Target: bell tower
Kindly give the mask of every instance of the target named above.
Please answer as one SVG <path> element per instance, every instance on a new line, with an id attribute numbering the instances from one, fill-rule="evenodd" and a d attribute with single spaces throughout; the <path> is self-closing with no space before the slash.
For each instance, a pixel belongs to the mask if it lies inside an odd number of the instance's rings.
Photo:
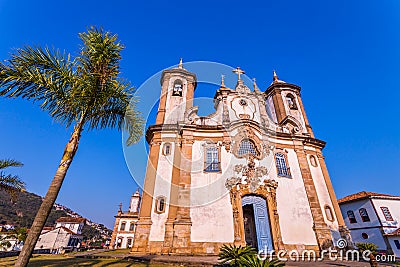
<path id="1" fill-rule="evenodd" d="M 162 87 L 159 107 L 156 120 L 156 124 L 176 124 L 176 123 L 184 120 L 185 111 L 193 106 L 194 91 L 196 87 L 197 79 L 195 74 L 190 72 L 183 68 L 182 58 L 177 68 L 168 69 L 163 71 L 160 82 Z"/>
<path id="2" fill-rule="evenodd" d="M 278 124 L 282 124 L 289 120 L 299 123 L 302 127 L 302 133 L 307 134 L 311 137 L 315 137 L 314 136 L 312 129 L 308 121 L 302 101 L 300 92 L 301 88 L 294 84 L 287 83 L 279 79 L 274 69 L 273 74 L 273 81 L 270 85 L 265 92 L 267 100 L 272 101 L 274 107 L 275 119 Z"/>
<path id="3" fill-rule="evenodd" d="M 138 188 L 134 194 L 132 194 L 130 202 L 129 211 L 130 212 L 134 213 L 138 213 L 139 211 L 140 202 L 141 198 L 140 193 Z"/>

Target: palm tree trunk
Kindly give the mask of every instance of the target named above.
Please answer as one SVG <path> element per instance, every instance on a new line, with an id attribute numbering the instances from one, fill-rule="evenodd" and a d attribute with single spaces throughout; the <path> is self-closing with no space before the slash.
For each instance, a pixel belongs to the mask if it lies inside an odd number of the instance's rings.
<path id="1" fill-rule="evenodd" d="M 372 253 L 372 251 L 369 257 L 370 259 L 370 266 L 373 267 L 378 267 L 378 262 L 377 264 L 376 258 Z"/>
<path id="2" fill-rule="evenodd" d="M 67 172 L 72 161 L 75 155 L 78 148 L 79 141 L 83 127 L 83 123 L 81 120 L 75 127 L 70 139 L 66 146 L 59 166 L 43 201 L 38 211 L 30 230 L 21 252 L 15 264 L 16 267 L 25 267 L 28 263 L 38 239 L 55 202 Z"/>

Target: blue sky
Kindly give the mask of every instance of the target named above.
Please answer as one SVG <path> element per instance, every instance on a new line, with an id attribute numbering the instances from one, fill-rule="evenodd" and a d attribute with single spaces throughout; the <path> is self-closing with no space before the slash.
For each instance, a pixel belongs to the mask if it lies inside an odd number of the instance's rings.
<path id="1" fill-rule="evenodd" d="M 29 44 L 53 46 L 77 54 L 80 43 L 78 34 L 91 25 L 97 25 L 118 34 L 126 48 L 123 52 L 122 75 L 137 87 L 158 71 L 178 63 L 180 56 L 186 61 L 203 60 L 218 62 L 233 66 L 241 66 L 252 77 L 256 77 L 258 85 L 264 91 L 270 83 L 272 69 L 276 69 L 281 79 L 301 86 L 303 102 L 311 124 L 317 137 L 328 142 L 324 153 L 336 193 L 340 197 L 363 190 L 374 191 L 399 195 L 400 127 L 398 123 L 400 90 L 400 2 L 396 0 L 389 1 L 294 1 L 120 1 L 116 4 L 109 1 L 2 1 L 0 3 L 0 23 L 1 27 L 0 60 L 7 59 L 13 49 Z M 76 158 L 69 172 L 57 201 L 70 207 L 96 221 L 112 226 L 118 203 L 123 202 L 125 208 L 136 186 L 125 163 L 121 142 L 121 134 L 113 129 L 84 133 Z M 48 115 L 30 102 L 12 99 L 0 99 L 0 158 L 15 158 L 25 163 L 24 167 L 15 171 L 25 180 L 29 191 L 44 195 L 53 176 L 71 130 L 53 122 Z M 138 176 L 143 176 L 147 157 L 138 155 L 135 161 Z M 196 95 L 213 96 L 214 91 L 200 87 Z"/>

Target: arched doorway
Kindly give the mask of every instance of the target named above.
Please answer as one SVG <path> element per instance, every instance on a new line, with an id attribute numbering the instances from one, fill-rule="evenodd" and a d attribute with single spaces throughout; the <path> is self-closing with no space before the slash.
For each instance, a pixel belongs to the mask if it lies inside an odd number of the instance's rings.
<path id="1" fill-rule="evenodd" d="M 243 214 L 244 228 L 245 238 L 246 244 L 254 247 L 267 253 L 273 249 L 273 244 L 271 232 L 270 222 L 268 214 L 267 204 L 265 199 L 259 196 L 253 195 L 247 195 L 242 198 L 242 204 Z"/>

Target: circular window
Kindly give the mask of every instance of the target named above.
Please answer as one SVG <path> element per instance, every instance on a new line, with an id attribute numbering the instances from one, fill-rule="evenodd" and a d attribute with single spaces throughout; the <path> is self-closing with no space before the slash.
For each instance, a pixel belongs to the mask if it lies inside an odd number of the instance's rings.
<path id="1" fill-rule="evenodd" d="M 247 104 L 246 100 L 242 99 L 239 101 L 239 104 L 243 106 L 247 105 Z"/>
<path id="2" fill-rule="evenodd" d="M 367 233 L 362 233 L 362 238 L 364 239 L 368 239 L 368 237 L 369 237 Z"/>

